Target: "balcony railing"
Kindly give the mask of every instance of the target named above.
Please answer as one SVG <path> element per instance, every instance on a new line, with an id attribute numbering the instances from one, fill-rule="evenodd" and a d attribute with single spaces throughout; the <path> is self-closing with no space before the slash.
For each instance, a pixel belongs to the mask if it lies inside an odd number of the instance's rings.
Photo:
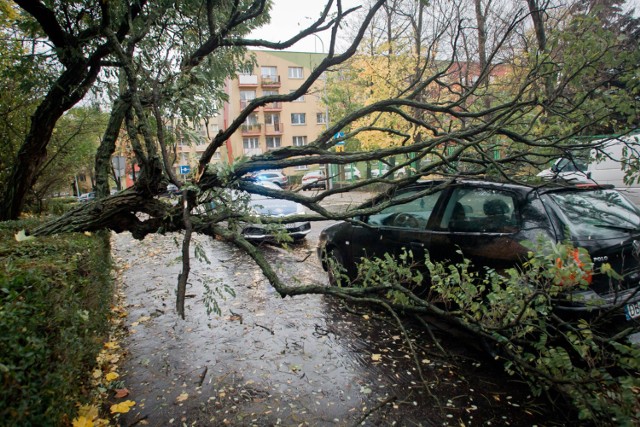
<path id="1" fill-rule="evenodd" d="M 241 131 L 242 135 L 258 135 L 261 133 L 262 125 L 260 124 L 245 124 L 241 125 Z"/>
<path id="2" fill-rule="evenodd" d="M 256 75 L 240 75 L 238 76 L 239 86 L 248 86 L 257 87 L 258 85 L 258 76 Z"/>
<path id="3" fill-rule="evenodd" d="M 264 105 L 263 109 L 266 111 L 281 111 L 282 109 L 282 102 L 272 102 Z"/>
<path id="4" fill-rule="evenodd" d="M 283 123 L 274 123 L 270 124 L 266 124 L 265 127 L 265 133 L 268 135 L 279 135 L 283 133 Z"/>
<path id="5" fill-rule="evenodd" d="M 281 86 L 280 76 L 278 75 L 272 75 L 268 76 L 262 76 L 261 79 L 261 87 L 272 88 Z"/>
<path id="6" fill-rule="evenodd" d="M 244 155 L 249 157 L 251 156 L 258 155 L 262 154 L 262 150 L 259 148 L 245 148 L 243 149 Z"/>

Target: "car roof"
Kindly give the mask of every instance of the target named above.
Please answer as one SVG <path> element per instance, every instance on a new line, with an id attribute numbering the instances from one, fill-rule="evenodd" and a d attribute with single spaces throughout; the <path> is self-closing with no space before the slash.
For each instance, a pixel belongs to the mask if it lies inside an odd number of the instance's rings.
<path id="1" fill-rule="evenodd" d="M 509 190 L 517 192 L 524 196 L 534 192 L 540 194 L 569 191 L 587 191 L 597 189 L 613 189 L 614 185 L 599 185 L 595 183 L 575 183 L 553 182 L 545 182 L 537 185 L 533 184 L 505 182 L 495 181 L 483 179 L 459 179 L 451 182 L 448 186 L 466 185 L 475 185 Z M 405 187 L 400 187 L 396 190 L 401 190 L 415 188 L 422 188 L 445 184 L 448 182 L 441 179 L 434 179 L 432 180 L 423 180 L 410 184 Z"/>

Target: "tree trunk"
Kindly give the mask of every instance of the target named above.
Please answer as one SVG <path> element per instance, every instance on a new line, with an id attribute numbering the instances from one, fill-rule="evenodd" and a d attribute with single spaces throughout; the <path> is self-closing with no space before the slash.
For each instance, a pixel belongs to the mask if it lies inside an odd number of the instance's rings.
<path id="1" fill-rule="evenodd" d="M 96 186 L 96 194 L 98 198 L 103 198 L 110 194 L 109 183 L 109 177 L 111 169 L 111 158 L 116 149 L 116 144 L 129 104 L 120 97 L 114 103 L 108 124 L 101 142 L 96 153 L 95 164 Z"/>

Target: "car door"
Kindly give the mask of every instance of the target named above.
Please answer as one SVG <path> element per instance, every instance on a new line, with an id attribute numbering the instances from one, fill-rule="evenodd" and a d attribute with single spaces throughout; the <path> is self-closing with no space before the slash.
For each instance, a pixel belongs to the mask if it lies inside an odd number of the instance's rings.
<path id="1" fill-rule="evenodd" d="M 391 205 L 374 214 L 362 218 L 363 225 L 354 224 L 352 239 L 352 252 L 354 262 L 358 262 L 362 258 L 384 257 L 385 253 L 397 256 L 406 249 L 411 250 L 416 260 L 422 260 L 425 248 L 429 245 L 431 232 L 426 227 L 441 195 L 441 191 L 433 192 L 426 186 L 411 188 L 397 194 L 391 198 Z"/>
<path id="2" fill-rule="evenodd" d="M 433 231 L 429 247 L 430 254 L 433 260 L 459 262 L 463 256 L 470 259 L 477 268 L 484 266 L 497 269 L 513 266 L 526 251 L 522 244 L 520 202 L 516 192 L 501 188 L 469 184 L 457 186 L 450 190 L 438 216 L 432 224 Z"/>

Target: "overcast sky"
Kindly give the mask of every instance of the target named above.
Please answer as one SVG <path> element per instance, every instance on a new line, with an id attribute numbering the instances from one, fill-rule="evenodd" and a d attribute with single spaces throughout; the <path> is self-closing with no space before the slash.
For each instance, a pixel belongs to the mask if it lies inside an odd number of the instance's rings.
<path id="1" fill-rule="evenodd" d="M 316 20 L 320 15 L 327 0 L 275 0 L 271 13 L 271 23 L 253 32 L 252 36 L 256 38 L 260 38 L 272 41 L 283 41 L 293 36 Z M 327 31 L 318 35 L 323 41 L 319 41 L 317 37 L 311 36 L 301 41 L 288 50 L 310 52 L 326 52 L 329 46 L 330 32 Z M 362 1 L 352 0 L 343 0 L 343 9 L 364 3 Z"/>
<path id="2" fill-rule="evenodd" d="M 291 37 L 310 24 L 319 17 L 326 0 L 274 0 L 274 6 L 271 12 L 271 23 L 251 33 L 253 37 L 265 39 L 271 41 L 283 41 Z M 316 36 L 311 36 L 301 41 L 288 50 L 294 51 L 313 52 L 327 52 L 330 36 L 330 31 L 319 34 L 322 41 L 321 43 Z M 626 7 L 636 7 L 635 15 L 640 16 L 640 0 L 625 0 Z M 343 9 L 361 5 L 366 1 L 358 0 L 343 0 Z M 338 42 L 338 47 L 342 44 Z"/>

